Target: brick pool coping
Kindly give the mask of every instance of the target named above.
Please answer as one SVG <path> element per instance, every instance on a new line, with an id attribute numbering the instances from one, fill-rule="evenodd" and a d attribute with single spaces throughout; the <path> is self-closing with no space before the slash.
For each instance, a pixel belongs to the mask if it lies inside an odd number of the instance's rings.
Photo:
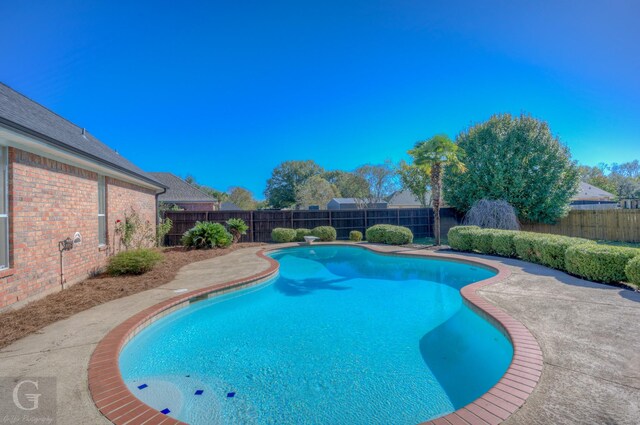
<path id="1" fill-rule="evenodd" d="M 404 251 L 390 251 L 388 246 L 322 243 L 326 245 L 357 246 L 380 254 L 443 259 L 484 266 L 498 271 L 495 276 L 466 286 L 460 289 L 464 302 L 501 330 L 511 341 L 514 351 L 511 364 L 501 379 L 485 394 L 471 403 L 449 414 L 423 423 L 436 425 L 499 424 L 519 409 L 533 391 L 541 376 L 543 364 L 541 349 L 533 336 L 525 326 L 477 294 L 478 290 L 509 277 L 512 272 L 502 264 L 480 258 L 471 259 L 454 254 L 416 251 L 411 249 Z M 177 296 L 148 308 L 131 317 L 114 328 L 99 342 L 91 357 L 88 367 L 88 383 L 91 396 L 97 408 L 108 420 L 117 425 L 174 425 L 183 423 L 145 404 L 131 393 L 122 379 L 118 364 L 120 351 L 136 334 L 155 321 L 194 302 L 256 284 L 274 276 L 279 268 L 278 262 L 267 256 L 265 252 L 297 245 L 268 247 L 255 254 L 268 262 L 270 266 L 265 270 L 248 277 L 206 287 Z"/>

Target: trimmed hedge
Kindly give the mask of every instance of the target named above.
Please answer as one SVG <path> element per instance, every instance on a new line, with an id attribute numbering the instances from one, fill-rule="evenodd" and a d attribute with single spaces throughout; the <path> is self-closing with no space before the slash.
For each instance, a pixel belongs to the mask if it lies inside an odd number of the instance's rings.
<path id="1" fill-rule="evenodd" d="M 595 244 L 595 242 L 587 239 L 561 236 L 550 236 L 538 242 L 541 250 L 541 263 L 546 266 L 561 270 L 566 271 L 566 252 L 569 247 L 584 244 Z"/>
<path id="2" fill-rule="evenodd" d="M 451 248 L 460 251 L 478 252 L 484 254 L 494 254 L 507 257 L 514 257 L 564 271 L 586 279 L 608 283 L 626 281 L 640 287 L 640 250 L 635 248 L 618 247 L 598 244 L 591 240 L 557 235 L 528 232 L 479 228 L 475 226 L 457 226 L 449 229 L 448 238 Z"/>
<path id="3" fill-rule="evenodd" d="M 506 257 L 514 257 L 517 255 L 514 241 L 514 237 L 518 234 L 518 231 L 502 230 L 496 232 L 493 237 L 492 244 L 492 250 L 495 254 Z"/>
<path id="4" fill-rule="evenodd" d="M 295 230 L 296 234 L 295 239 L 295 241 L 300 242 L 304 242 L 304 237 L 306 236 L 310 236 L 311 234 L 311 230 L 309 229 L 304 228 L 300 228 Z"/>
<path id="5" fill-rule="evenodd" d="M 349 232 L 349 240 L 356 242 L 358 242 L 362 241 L 363 237 L 363 234 L 359 231 L 354 230 Z"/>
<path id="6" fill-rule="evenodd" d="M 271 233 L 271 238 L 274 242 L 278 243 L 282 243 L 293 242 L 296 238 L 296 230 L 288 228 L 274 228 Z"/>
<path id="7" fill-rule="evenodd" d="M 448 242 L 451 248 L 455 250 L 462 251 L 473 251 L 473 246 L 474 236 L 476 232 L 481 229 L 477 226 L 455 226 L 448 231 Z"/>
<path id="8" fill-rule="evenodd" d="M 523 260 L 535 263 L 542 264 L 542 244 L 545 239 L 553 236 L 544 234 L 528 232 L 518 232 L 518 234 L 514 236 L 513 240 L 517 256 Z"/>
<path id="9" fill-rule="evenodd" d="M 153 269 L 154 266 L 163 259 L 162 253 L 152 249 L 143 248 L 134 250 L 123 251 L 111 257 L 110 258 L 106 269 L 107 273 L 113 276 L 126 275 L 138 275 L 143 274 Z"/>
<path id="10" fill-rule="evenodd" d="M 413 240 L 413 235 L 410 229 L 400 226 L 382 224 L 371 226 L 366 231 L 366 238 L 368 242 L 379 243 L 394 245 L 402 245 L 411 243 Z"/>
<path id="11" fill-rule="evenodd" d="M 640 255 L 638 255 L 632 259 L 626 264 L 625 271 L 628 281 L 638 287 L 640 287 Z"/>
<path id="12" fill-rule="evenodd" d="M 324 242 L 328 242 L 335 241 L 337 237 L 336 228 L 329 226 L 318 226 L 311 230 L 311 235 L 318 237 L 320 241 Z"/>
<path id="13" fill-rule="evenodd" d="M 590 280 L 608 283 L 625 281 L 627 277 L 625 269 L 630 260 L 638 255 L 640 251 L 638 249 L 594 244 L 582 244 L 580 245 L 572 246 L 568 248 L 565 255 L 566 265 L 566 270 L 570 273 Z"/>

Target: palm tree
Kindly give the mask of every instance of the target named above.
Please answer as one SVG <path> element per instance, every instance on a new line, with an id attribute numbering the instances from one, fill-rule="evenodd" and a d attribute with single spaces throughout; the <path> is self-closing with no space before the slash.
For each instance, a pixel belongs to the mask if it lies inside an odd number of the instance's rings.
<path id="1" fill-rule="evenodd" d="M 408 152 L 414 159 L 414 164 L 422 168 L 430 175 L 432 194 L 432 200 L 434 212 L 434 225 L 435 245 L 440 246 L 440 215 L 442 176 L 445 166 L 448 166 L 460 172 L 465 172 L 466 168 L 461 161 L 463 154 L 462 149 L 457 145 L 446 135 L 436 135 L 429 140 L 417 142 L 414 148 Z"/>

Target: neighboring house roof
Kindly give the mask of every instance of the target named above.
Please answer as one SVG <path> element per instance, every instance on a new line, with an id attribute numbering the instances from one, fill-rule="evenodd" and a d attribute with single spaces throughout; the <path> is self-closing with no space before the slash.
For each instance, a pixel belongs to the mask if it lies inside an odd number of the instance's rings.
<path id="1" fill-rule="evenodd" d="M 330 202 L 334 202 L 340 204 L 355 204 L 359 201 L 355 198 L 332 198 Z M 374 202 L 375 203 L 383 204 L 388 202 L 386 202 L 386 201 L 381 199 Z"/>
<path id="2" fill-rule="evenodd" d="M 190 203 L 211 202 L 217 202 L 216 198 L 206 193 L 177 176 L 171 173 L 165 172 L 150 172 L 149 175 L 167 187 L 166 192 L 158 196 L 158 199 L 163 202 L 186 202 Z"/>
<path id="3" fill-rule="evenodd" d="M 0 126 L 35 138 L 49 145 L 87 159 L 97 162 L 151 184 L 159 188 L 164 187 L 138 167 L 99 140 L 82 128 L 74 124 L 0 82 Z"/>
<path id="4" fill-rule="evenodd" d="M 243 210 L 235 204 L 231 202 L 226 201 L 221 204 L 220 209 L 222 211 L 234 211 Z"/>
<path id="5" fill-rule="evenodd" d="M 578 189 L 576 193 L 571 199 L 572 201 L 589 200 L 615 200 L 615 195 L 601 189 L 597 187 L 584 182 L 580 182 Z"/>
<path id="6" fill-rule="evenodd" d="M 388 205 L 391 207 L 396 206 L 414 206 L 417 208 L 421 207 L 422 205 L 419 199 L 409 190 L 405 189 L 406 190 L 397 191 L 390 197 Z M 430 197 L 430 192 L 425 197 L 426 205 L 429 205 L 431 200 Z"/>

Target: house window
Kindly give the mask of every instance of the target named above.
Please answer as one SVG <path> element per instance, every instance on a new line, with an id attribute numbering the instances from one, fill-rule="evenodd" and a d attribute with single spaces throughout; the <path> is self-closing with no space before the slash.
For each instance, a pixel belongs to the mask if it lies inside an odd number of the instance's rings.
<path id="1" fill-rule="evenodd" d="M 0 269 L 5 269 L 9 267 L 9 249 L 8 196 L 8 152 L 6 147 L 0 147 Z"/>
<path id="2" fill-rule="evenodd" d="M 106 225 L 106 197 L 105 176 L 99 176 L 98 179 L 98 237 L 99 245 L 106 245 L 106 234 L 107 230 Z"/>

